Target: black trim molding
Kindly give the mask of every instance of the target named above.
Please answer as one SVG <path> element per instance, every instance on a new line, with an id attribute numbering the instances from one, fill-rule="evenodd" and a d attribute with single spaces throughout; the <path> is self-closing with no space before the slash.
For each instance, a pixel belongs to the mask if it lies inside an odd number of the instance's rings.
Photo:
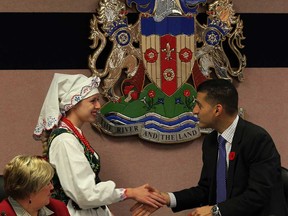
<path id="1" fill-rule="evenodd" d="M 88 69 L 88 56 L 94 51 L 89 48 L 93 41 L 89 40 L 90 28 L 90 20 L 92 17 L 92 13 L 0 13 L 0 70 L 21 69 Z M 288 67 L 288 56 L 286 52 L 288 49 L 288 43 L 286 31 L 286 27 L 288 20 L 288 14 L 252 14 L 239 14 L 244 23 L 243 33 L 246 39 L 241 42 L 245 45 L 243 52 L 247 58 L 247 67 Z M 130 15 L 132 18 L 136 19 L 136 16 Z M 99 67 L 105 67 L 100 63 Z"/>

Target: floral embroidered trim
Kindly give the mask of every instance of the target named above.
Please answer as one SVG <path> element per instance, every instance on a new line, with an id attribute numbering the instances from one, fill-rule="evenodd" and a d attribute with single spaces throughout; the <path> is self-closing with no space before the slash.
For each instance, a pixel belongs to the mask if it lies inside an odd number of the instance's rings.
<path id="1" fill-rule="evenodd" d="M 122 202 L 124 200 L 127 199 L 127 189 L 121 188 L 120 191 L 121 189 L 120 194 L 120 198 Z"/>
<path id="2" fill-rule="evenodd" d="M 57 117 L 59 118 L 52 117 L 54 116 L 49 116 L 40 123 L 37 124 L 34 130 L 34 135 L 36 136 L 40 136 L 43 132 L 45 130 L 49 130 L 53 129 L 53 128 L 58 126 L 58 123 L 62 116 L 61 114 Z"/>
<path id="3" fill-rule="evenodd" d="M 64 112 L 67 111 L 76 104 L 87 96 L 91 91 L 99 86 L 101 80 L 100 79 L 100 78 L 95 76 L 92 80 L 90 84 L 86 86 L 82 87 L 82 88 L 79 94 L 75 94 L 71 99 L 70 104 L 65 104 L 63 110 L 64 108 Z"/>

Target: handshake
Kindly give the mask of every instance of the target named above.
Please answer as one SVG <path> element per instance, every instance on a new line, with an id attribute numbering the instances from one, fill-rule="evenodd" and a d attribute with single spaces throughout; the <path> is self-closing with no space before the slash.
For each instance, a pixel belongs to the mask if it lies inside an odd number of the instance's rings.
<path id="1" fill-rule="evenodd" d="M 146 184 L 136 188 L 128 188 L 126 189 L 126 193 L 127 199 L 133 199 L 137 201 L 135 205 L 131 207 L 130 211 L 131 211 L 133 216 L 148 216 L 150 215 L 157 210 L 165 205 L 169 205 L 170 201 L 169 195 L 166 193 L 161 192 L 147 184 Z"/>
<path id="2" fill-rule="evenodd" d="M 137 201 L 135 205 L 130 208 L 131 213 L 132 211 L 132 216 L 148 216 L 150 215 L 165 205 L 171 207 L 170 204 L 172 204 L 170 199 L 170 195 L 166 192 L 161 192 L 147 184 L 146 184 L 136 188 L 128 188 L 126 189 L 126 193 L 127 199 L 133 199 Z M 188 215 L 189 216 L 212 216 L 212 207 L 214 206 L 205 205 L 200 207 L 194 208 L 191 211 Z"/>

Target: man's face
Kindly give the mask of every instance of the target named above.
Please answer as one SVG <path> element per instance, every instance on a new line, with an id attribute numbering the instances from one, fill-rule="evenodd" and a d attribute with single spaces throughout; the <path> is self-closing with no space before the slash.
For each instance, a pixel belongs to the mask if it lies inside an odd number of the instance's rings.
<path id="1" fill-rule="evenodd" d="M 204 128 L 213 128 L 214 123 L 216 106 L 212 106 L 205 100 L 207 93 L 199 92 L 198 92 L 195 106 L 193 109 L 193 114 L 198 116 L 199 121 L 199 127 Z"/>

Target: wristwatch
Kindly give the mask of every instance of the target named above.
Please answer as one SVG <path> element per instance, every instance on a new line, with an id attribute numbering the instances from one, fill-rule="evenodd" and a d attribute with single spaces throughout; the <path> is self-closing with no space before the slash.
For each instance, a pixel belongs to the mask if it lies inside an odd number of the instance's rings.
<path id="1" fill-rule="evenodd" d="M 211 212 L 212 216 L 221 216 L 221 215 L 218 205 L 217 204 L 213 206 L 211 210 Z"/>

